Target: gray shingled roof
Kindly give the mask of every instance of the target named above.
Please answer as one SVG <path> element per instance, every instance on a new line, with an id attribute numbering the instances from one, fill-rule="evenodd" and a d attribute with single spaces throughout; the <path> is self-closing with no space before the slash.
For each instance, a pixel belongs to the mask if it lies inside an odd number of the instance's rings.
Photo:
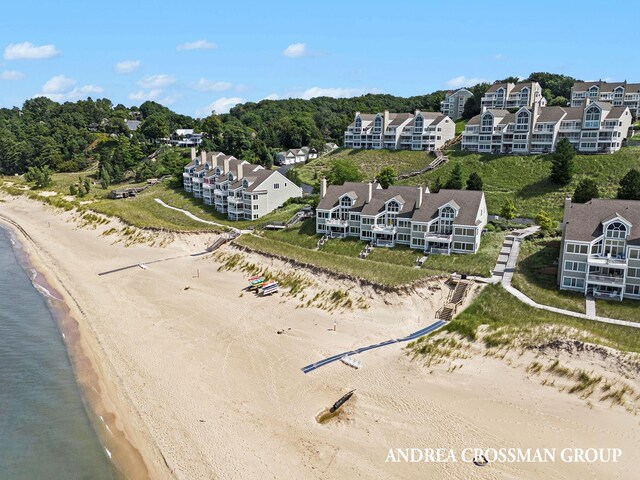
<path id="1" fill-rule="evenodd" d="M 613 92 L 613 90 L 619 86 L 625 87 L 625 92 L 635 92 L 640 91 L 640 83 L 612 82 L 606 82 L 598 81 L 596 82 L 575 82 L 573 86 L 572 90 L 577 92 L 586 91 L 591 87 L 595 85 L 599 87 L 599 92 Z"/>
<path id="2" fill-rule="evenodd" d="M 539 109 L 539 115 L 535 122 L 539 122 L 546 123 L 551 122 L 556 123 L 561 120 L 566 116 L 567 112 L 563 107 L 557 106 L 552 106 L 548 107 L 544 107 Z"/>
<path id="3" fill-rule="evenodd" d="M 244 190 L 247 192 L 253 192 L 267 179 L 278 172 L 274 170 L 258 169 L 260 170 L 255 170 L 247 175 L 245 173 L 245 179 L 246 177 L 251 184 Z"/>
<path id="4" fill-rule="evenodd" d="M 565 227 L 565 239 L 569 240 L 589 242 L 602 235 L 602 222 L 610 219 L 616 215 L 621 216 L 632 224 L 631 232 L 627 239 L 628 244 L 640 245 L 640 201 L 630 200 L 604 199 L 595 199 L 584 204 L 572 203 L 564 215 Z"/>
<path id="5" fill-rule="evenodd" d="M 399 214 L 400 217 L 422 222 L 427 222 L 437 217 L 439 208 L 448 203 L 460 207 L 459 213 L 453 223 L 457 225 L 476 225 L 476 219 L 484 194 L 480 191 L 456 190 L 441 190 L 437 193 L 423 193 L 422 207 L 416 209 L 416 203 L 418 196 L 418 187 L 392 186 L 387 189 L 376 188 L 377 184 L 373 188 L 371 203 L 366 203 L 368 192 L 368 184 L 364 183 L 349 182 L 339 186 L 329 186 L 326 195 L 321 200 L 317 208 L 321 210 L 329 210 L 339 205 L 340 197 L 347 193 L 355 194 L 356 200 L 350 211 L 359 212 L 363 215 L 375 215 L 383 211 L 387 201 L 399 195 L 404 202 Z"/>

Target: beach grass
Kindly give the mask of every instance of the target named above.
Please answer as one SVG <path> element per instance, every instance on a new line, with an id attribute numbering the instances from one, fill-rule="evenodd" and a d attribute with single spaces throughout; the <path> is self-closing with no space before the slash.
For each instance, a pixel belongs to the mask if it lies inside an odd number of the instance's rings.
<path id="1" fill-rule="evenodd" d="M 635 322 L 640 322 L 640 301 L 636 300 L 625 299 L 622 302 L 616 301 L 601 300 L 599 299 L 595 301 L 596 307 L 596 314 L 599 316 L 618 319 L 627 320 Z M 640 335 L 639 331 L 636 335 Z"/>
<path id="2" fill-rule="evenodd" d="M 521 244 L 519 257 L 512 281 L 512 286 L 519 290 L 537 303 L 564 309 L 584 314 L 586 310 L 585 298 L 582 294 L 558 289 L 557 282 L 557 265 L 553 265 L 559 257 L 561 239 L 557 237 L 536 238 L 528 237 Z"/>
<path id="3" fill-rule="evenodd" d="M 400 181 L 400 185 L 432 185 L 437 177 L 445 184 L 456 164 L 461 166 L 464 180 L 474 171 L 483 179 L 489 213 L 498 214 L 506 200 L 514 200 L 520 217 L 534 218 L 542 208 L 556 220 L 561 220 L 564 199 L 567 194 L 572 195 L 578 183 L 585 178 L 592 178 L 599 184 L 601 198 L 613 198 L 617 192 L 619 181 L 631 168 L 640 168 L 640 146 L 627 146 L 612 154 L 604 155 L 576 155 L 574 162 L 574 177 L 569 185 L 561 186 L 550 182 L 551 155 L 534 155 L 528 156 L 480 154 L 460 151 L 458 144 L 446 152 L 450 162 L 432 171 Z M 407 151 L 341 149 L 322 158 L 295 168 L 303 182 L 317 186 L 321 178 L 328 173 L 331 160 L 338 158 L 350 158 L 358 165 L 366 180 L 373 179 L 383 166 L 390 165 L 399 173 L 417 171 L 430 163 L 433 158 L 425 152 Z"/>
<path id="4" fill-rule="evenodd" d="M 488 326 L 487 337 L 495 344 L 503 343 L 507 345 L 516 340 L 521 341 L 526 345 L 535 346 L 562 335 L 582 341 L 604 345 L 624 351 L 640 353 L 640 332 L 635 328 L 597 322 L 572 317 L 534 308 L 525 304 L 511 295 L 500 285 L 487 285 L 469 306 L 444 327 L 446 331 L 457 333 L 471 340 L 476 340 L 478 327 L 483 324 Z M 549 327 L 566 327 L 565 332 L 558 332 L 556 328 Z"/>

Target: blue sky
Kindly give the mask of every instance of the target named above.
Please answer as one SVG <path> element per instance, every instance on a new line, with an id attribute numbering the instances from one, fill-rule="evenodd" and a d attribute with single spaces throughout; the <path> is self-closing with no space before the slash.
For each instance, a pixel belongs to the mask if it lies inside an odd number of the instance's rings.
<path id="1" fill-rule="evenodd" d="M 186 3 L 142 0 L 95 2 L 64 0 L 60 3 L 27 0 L 3 3 L 0 19 L 0 107 L 20 106 L 27 99 L 42 93 L 57 101 L 108 97 L 115 103 L 135 106 L 150 98 L 180 113 L 204 117 L 213 109 L 222 114 L 234 103 L 272 98 L 358 95 L 372 91 L 408 96 L 498 79 L 509 75 L 526 76 L 535 70 L 562 73 L 586 80 L 602 79 L 640 82 L 640 67 L 637 36 L 640 4 L 637 0 L 505 2 L 385 1 L 351 2 L 327 0 L 323 2 L 282 1 L 206 2 Z"/>

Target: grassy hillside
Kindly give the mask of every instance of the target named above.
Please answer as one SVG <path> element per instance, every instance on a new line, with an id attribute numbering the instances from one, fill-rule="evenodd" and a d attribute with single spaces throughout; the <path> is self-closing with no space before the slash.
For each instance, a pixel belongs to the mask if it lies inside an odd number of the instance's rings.
<path id="1" fill-rule="evenodd" d="M 412 185 L 431 185 L 437 176 L 445 182 L 454 166 L 460 163 L 465 179 L 471 172 L 476 172 L 483 178 L 489 213 L 497 213 L 508 198 L 514 200 L 521 216 L 534 217 L 541 209 L 545 209 L 557 220 L 561 220 L 564 197 L 567 193 L 572 194 L 578 182 L 585 177 L 594 178 L 599 184 L 602 197 L 614 197 L 621 177 L 632 168 L 640 168 L 640 146 L 628 146 L 611 155 L 577 155 L 575 159 L 575 174 L 572 183 L 564 188 L 549 182 L 551 163 L 549 155 L 526 156 L 508 155 L 489 155 L 452 150 L 447 153 L 450 159 L 447 164 L 431 172 L 404 180 L 399 184 Z M 334 154 L 298 168 L 304 183 L 316 184 L 326 172 L 333 158 L 350 158 L 359 166 L 367 179 L 372 178 L 385 164 L 390 164 L 400 173 L 416 170 L 427 165 L 433 159 L 424 152 L 371 150 L 356 150 L 342 149 Z"/>

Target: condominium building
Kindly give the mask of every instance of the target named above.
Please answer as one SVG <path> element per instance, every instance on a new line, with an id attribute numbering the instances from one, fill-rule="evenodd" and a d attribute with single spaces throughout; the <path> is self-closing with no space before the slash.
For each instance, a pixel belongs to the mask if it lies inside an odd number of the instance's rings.
<path id="1" fill-rule="evenodd" d="M 483 229 L 487 222 L 487 211 L 484 193 L 480 191 L 456 190 L 440 190 L 437 194 L 421 187 L 391 186 L 387 189 L 382 189 L 379 184 L 351 182 L 338 186 L 327 186 L 326 179 L 321 179 L 320 203 L 316 210 L 316 233 L 335 237 L 355 237 L 378 246 L 392 247 L 398 244 L 432 253 L 475 253 L 479 248 Z"/>
<path id="2" fill-rule="evenodd" d="M 281 151 L 276 154 L 276 163 L 280 165 L 287 165 L 306 162 L 307 160 L 311 160 L 317 158 L 318 154 L 316 149 L 305 146 L 299 149 L 290 149 L 286 151 Z"/>
<path id="3" fill-rule="evenodd" d="M 387 112 L 372 114 L 362 114 L 356 111 L 354 121 L 348 127 L 344 136 L 344 144 L 346 148 L 363 149 L 389 149 L 422 150 L 434 151 L 440 148 L 448 141 L 455 137 L 455 123 L 451 118 L 440 113 L 430 112 L 422 112 L 416 109 L 415 113 L 391 113 Z"/>
<path id="4" fill-rule="evenodd" d="M 640 111 L 640 83 L 614 82 L 575 82 L 571 90 L 571 107 L 581 107 L 585 105 L 586 100 L 610 102 L 614 106 L 625 106 L 629 108 L 634 118 L 638 118 Z"/>
<path id="5" fill-rule="evenodd" d="M 193 148 L 191 162 L 184 167 L 183 178 L 184 191 L 193 193 L 194 197 L 203 199 L 205 204 L 214 205 L 217 211 L 227 214 L 230 220 L 255 220 L 283 205 L 289 198 L 302 196 L 302 190 L 290 180 L 277 171 L 267 170 L 260 166 L 251 164 L 220 152 L 203 152 L 197 157 Z"/>
<path id="6" fill-rule="evenodd" d="M 541 107 L 535 102 L 532 108 L 522 107 L 514 113 L 500 109 L 487 109 L 481 114 L 469 120 L 465 127 L 462 138 L 462 150 L 486 153 L 500 153 L 533 154 L 553 152 L 558 141 L 563 138 L 567 138 L 578 152 L 585 153 L 611 153 L 619 150 L 628 134 L 633 119 L 627 107 L 614 107 L 611 103 L 586 101 L 583 107 Z"/>
<path id="7" fill-rule="evenodd" d="M 449 117 L 455 121 L 462 117 L 464 110 L 464 106 L 469 98 L 473 97 L 473 94 L 468 90 L 463 88 L 458 90 L 445 93 L 445 99 L 441 103 L 441 113 Z"/>
<path id="8" fill-rule="evenodd" d="M 542 107 L 546 106 L 546 100 L 542 94 L 542 89 L 538 82 L 525 82 L 517 84 L 509 83 L 499 83 L 492 85 L 481 99 L 481 107 L 483 112 L 486 109 L 514 109 L 522 107 L 532 107 L 536 102 Z"/>
<path id="9" fill-rule="evenodd" d="M 560 289 L 578 291 L 596 298 L 619 300 L 625 298 L 640 299 L 640 201 L 603 199 L 594 199 L 584 204 L 572 203 L 569 197 L 565 201 L 562 229 L 562 239 L 558 273 L 558 284 Z"/>

